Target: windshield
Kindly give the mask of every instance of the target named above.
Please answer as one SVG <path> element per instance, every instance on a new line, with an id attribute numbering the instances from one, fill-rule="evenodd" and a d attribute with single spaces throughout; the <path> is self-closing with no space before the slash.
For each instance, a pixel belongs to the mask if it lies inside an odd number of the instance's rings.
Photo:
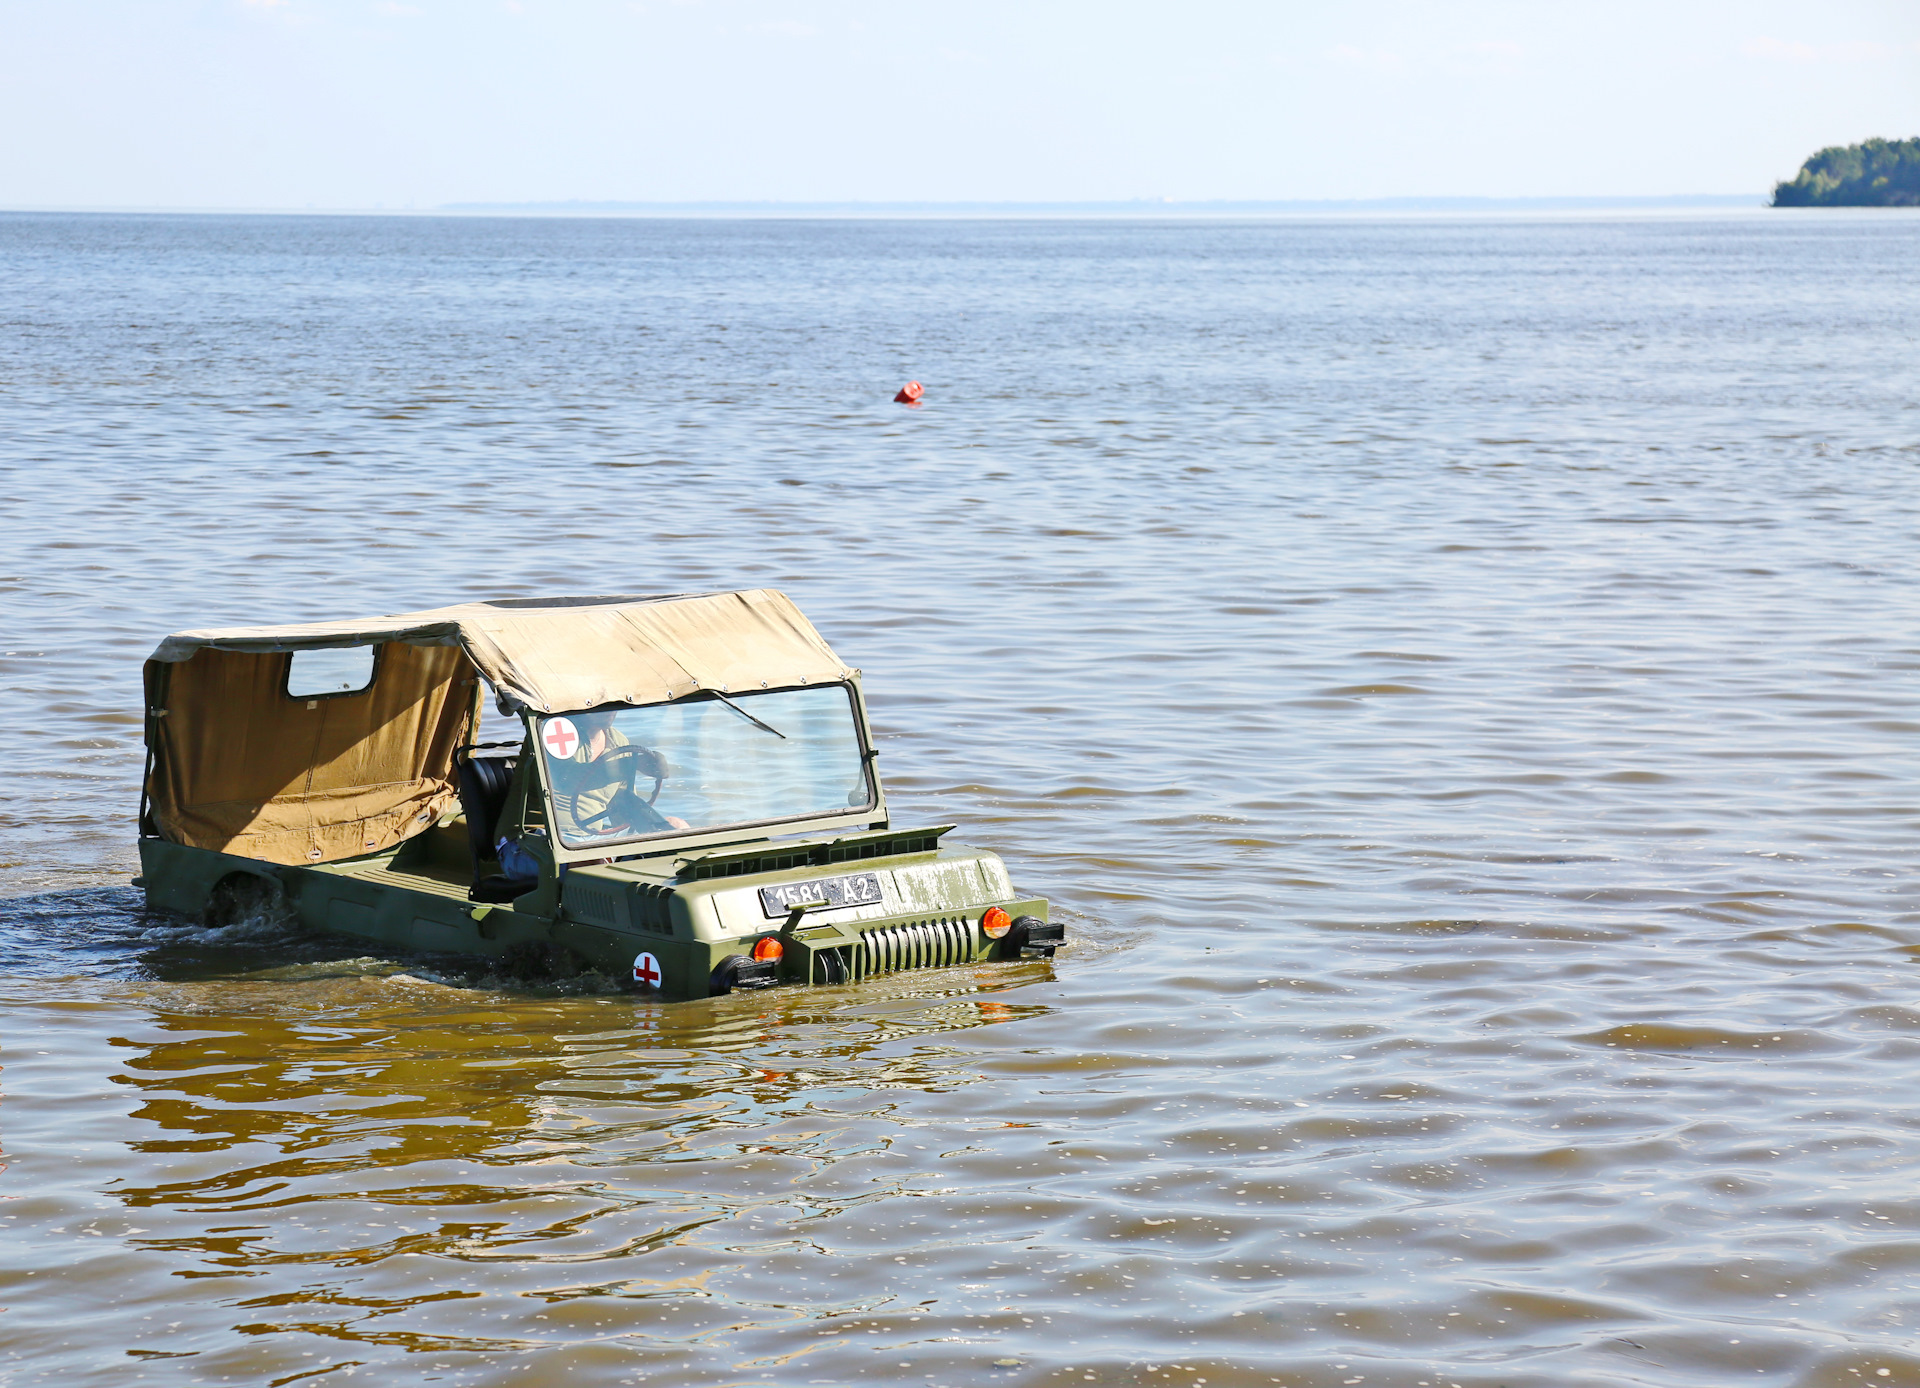
<path id="1" fill-rule="evenodd" d="M 553 798 L 558 839 L 570 848 L 659 835 L 846 813 L 875 804 L 848 686 L 832 685 L 727 696 L 709 693 L 662 705 L 569 714 L 539 720 L 537 734 Z"/>

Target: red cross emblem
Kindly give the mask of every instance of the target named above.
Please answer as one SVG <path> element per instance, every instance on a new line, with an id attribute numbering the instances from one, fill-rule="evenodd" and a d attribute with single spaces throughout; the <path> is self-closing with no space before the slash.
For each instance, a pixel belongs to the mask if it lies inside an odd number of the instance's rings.
<path id="1" fill-rule="evenodd" d="M 663 976 L 658 960 L 653 954 L 643 952 L 636 957 L 633 968 L 634 980 L 644 988 L 654 989 L 659 986 Z"/>
<path id="2" fill-rule="evenodd" d="M 551 757 L 562 760 L 571 758 L 580 746 L 580 738 L 574 725 L 567 718 L 554 718 L 547 722 L 543 735 L 543 743 Z"/>

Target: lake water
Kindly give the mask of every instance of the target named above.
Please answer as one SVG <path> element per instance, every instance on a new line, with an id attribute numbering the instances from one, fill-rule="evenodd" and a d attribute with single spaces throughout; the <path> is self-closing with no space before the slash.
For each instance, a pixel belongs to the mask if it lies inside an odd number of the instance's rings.
<path id="1" fill-rule="evenodd" d="M 0 1307 L 0 1384 L 204 1383 L 1174 1385 L 1181 1386 L 1920 1385 L 1920 785 L 1918 215 L 1823 212 L 1542 220 L 878 222 L 0 216 L 0 738 Z M 141 658 L 171 629 L 381 613 L 477 596 L 782 587 L 866 677 L 897 823 L 955 821 L 1070 923 L 1060 958 L 666 1007 L 590 990 L 516 989 L 447 961 L 149 915 L 132 889 Z M 927 384 L 924 408 L 889 403 L 908 377 Z"/>

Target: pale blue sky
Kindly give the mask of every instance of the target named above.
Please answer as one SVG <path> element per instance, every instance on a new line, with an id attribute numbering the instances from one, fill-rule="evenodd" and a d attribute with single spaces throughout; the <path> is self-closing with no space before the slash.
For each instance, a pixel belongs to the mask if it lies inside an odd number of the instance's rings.
<path id="1" fill-rule="evenodd" d="M 1515 196 L 1764 191 L 1821 144 L 1920 134 L 1920 4 L 1910 0 L 1489 0 L 1305 3 L 986 0 L 940 6 L 806 0 L 0 0 L 0 206 L 358 207 L 525 200 L 1034 200 L 1354 198 L 1460 194 Z"/>

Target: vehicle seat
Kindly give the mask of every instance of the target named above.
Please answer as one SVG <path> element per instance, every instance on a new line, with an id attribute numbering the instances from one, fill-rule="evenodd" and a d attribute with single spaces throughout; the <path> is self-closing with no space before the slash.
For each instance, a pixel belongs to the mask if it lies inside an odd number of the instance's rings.
<path id="1" fill-rule="evenodd" d="M 517 763 L 517 756 L 475 756 L 469 752 L 458 756 L 456 768 L 457 791 L 467 825 L 474 881 L 480 882 L 485 864 L 496 862 L 495 830 L 506 803 Z"/>

